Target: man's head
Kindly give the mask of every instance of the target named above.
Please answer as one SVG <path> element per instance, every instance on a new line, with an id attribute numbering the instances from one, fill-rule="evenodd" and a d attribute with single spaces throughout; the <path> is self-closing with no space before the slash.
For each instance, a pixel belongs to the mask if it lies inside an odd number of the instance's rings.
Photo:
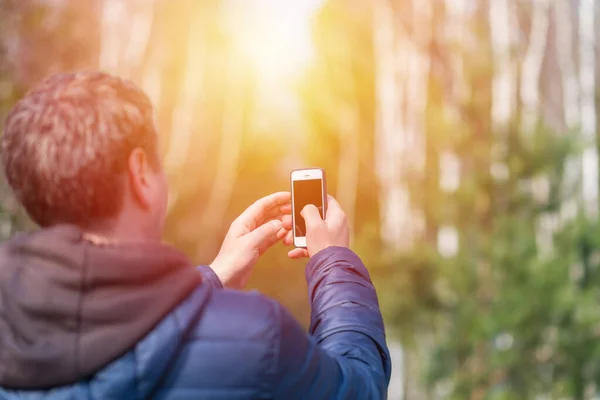
<path id="1" fill-rule="evenodd" d="M 8 115 L 0 142 L 4 172 L 10 185 L 32 219 L 42 227 L 66 223 L 77 225 L 86 231 L 119 236 L 141 236 L 155 239 L 160 237 L 166 211 L 167 187 L 160 160 L 152 104 L 144 93 L 131 82 L 104 73 L 87 72 L 55 75 L 42 82 L 18 102 Z"/>

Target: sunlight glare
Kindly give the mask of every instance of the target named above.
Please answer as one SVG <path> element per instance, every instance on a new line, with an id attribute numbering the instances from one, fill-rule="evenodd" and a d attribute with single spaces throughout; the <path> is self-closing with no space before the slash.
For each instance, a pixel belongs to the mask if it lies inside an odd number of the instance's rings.
<path id="1" fill-rule="evenodd" d="M 227 8 L 227 15 L 234 33 L 235 49 L 242 62 L 254 69 L 258 79 L 264 84 L 280 85 L 288 83 L 299 75 L 311 60 L 313 56 L 313 45 L 311 33 L 311 19 L 323 0 L 297 0 L 293 2 L 273 0 L 228 0 L 226 4 Z"/>

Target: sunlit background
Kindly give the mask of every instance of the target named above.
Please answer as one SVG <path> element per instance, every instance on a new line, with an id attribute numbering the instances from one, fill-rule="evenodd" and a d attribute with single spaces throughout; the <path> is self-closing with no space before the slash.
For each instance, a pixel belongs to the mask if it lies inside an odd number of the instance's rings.
<path id="1" fill-rule="evenodd" d="M 0 0 L 0 118 L 25 91 L 47 74 L 78 69 L 102 69 L 134 80 L 148 92 L 156 106 L 163 153 L 172 191 L 165 240 L 185 251 L 197 263 L 211 262 L 232 219 L 257 198 L 289 187 L 289 172 L 297 167 L 320 166 L 327 170 L 329 192 L 336 196 L 349 216 L 353 248 L 364 258 L 377 287 L 395 360 L 389 399 L 594 399 L 600 391 L 600 232 L 598 221 L 598 114 L 600 110 L 600 4 L 595 0 L 139 0 Z M 284 247 L 275 247 L 260 260 L 249 285 L 281 301 L 306 325 L 309 317 L 303 268 L 305 261 L 288 261 Z M 0 238 L 21 229 L 34 229 L 4 184 L 0 193 Z"/>

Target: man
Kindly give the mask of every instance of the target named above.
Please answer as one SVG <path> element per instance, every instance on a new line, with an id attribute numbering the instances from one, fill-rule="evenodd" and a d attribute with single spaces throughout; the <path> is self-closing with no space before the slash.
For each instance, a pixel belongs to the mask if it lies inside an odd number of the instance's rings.
<path id="1" fill-rule="evenodd" d="M 0 246 L 0 399 L 374 399 L 385 398 L 391 366 L 375 290 L 360 259 L 348 249 L 348 229 L 343 211 L 332 197 L 325 222 L 313 205 L 302 211 L 307 227 L 308 248 L 289 251 L 291 258 L 311 257 L 306 269 L 312 321 L 309 335 L 279 303 L 258 294 L 241 291 L 259 255 L 280 240 L 291 245 L 290 193 L 275 193 L 255 202 L 233 222 L 217 257 L 210 266 L 194 267 L 180 252 L 160 243 L 167 203 L 167 185 L 159 158 L 152 106 L 142 91 L 130 82 L 102 73 L 59 74 L 44 81 L 17 103 L 7 118 L 0 144 L 5 175 L 17 198 L 42 230 L 17 236 Z"/>

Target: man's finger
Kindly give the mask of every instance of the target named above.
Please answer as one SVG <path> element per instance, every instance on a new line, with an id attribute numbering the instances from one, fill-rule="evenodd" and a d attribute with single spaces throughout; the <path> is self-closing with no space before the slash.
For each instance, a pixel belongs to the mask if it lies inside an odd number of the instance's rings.
<path id="1" fill-rule="evenodd" d="M 283 227 L 284 228 L 289 231 L 292 229 L 292 217 L 289 213 L 288 215 L 283 215 L 281 218 L 282 223 Z"/>
<path id="2" fill-rule="evenodd" d="M 291 202 L 291 192 L 276 192 L 255 201 L 252 205 L 248 207 L 244 213 L 248 212 L 255 215 L 267 213 L 271 209 L 285 204 L 286 203 Z"/>
<path id="3" fill-rule="evenodd" d="M 327 216 L 329 216 L 331 211 L 333 216 L 337 213 L 342 212 L 344 212 L 343 211 L 340 204 L 339 203 L 332 195 L 328 195 L 327 210 Z"/>
<path id="4" fill-rule="evenodd" d="M 293 231 L 289 230 L 283 239 L 283 244 L 287 246 L 293 245 Z"/>
<path id="5" fill-rule="evenodd" d="M 275 236 L 270 236 L 260 243 L 259 248 L 259 255 L 263 254 L 270 248 L 285 237 L 287 232 L 289 231 L 284 228 L 280 228 L 278 232 L 277 232 Z"/>
<path id="6" fill-rule="evenodd" d="M 266 243 L 275 242 L 282 238 L 286 231 L 282 229 L 282 222 L 276 219 L 268 222 L 260 226 L 247 234 L 251 247 L 255 249 L 259 249 Z"/>
<path id="7" fill-rule="evenodd" d="M 264 220 L 264 216 L 273 209 L 291 201 L 291 196 L 290 192 L 277 192 L 259 199 L 246 209 L 234 222 L 232 226 L 238 227 L 244 230 L 251 230 L 255 228 Z"/>
<path id="8" fill-rule="evenodd" d="M 281 216 L 286 215 L 291 215 L 292 208 L 291 206 L 291 202 L 288 202 L 281 205 L 272 208 L 263 214 L 263 216 L 257 221 L 257 225 L 260 225 L 265 222 L 269 220 L 277 218 L 280 219 Z"/>
<path id="9" fill-rule="evenodd" d="M 292 259 L 308 258 L 309 254 L 307 250 L 302 248 L 296 248 L 294 249 L 289 251 L 288 253 L 288 257 Z"/>

